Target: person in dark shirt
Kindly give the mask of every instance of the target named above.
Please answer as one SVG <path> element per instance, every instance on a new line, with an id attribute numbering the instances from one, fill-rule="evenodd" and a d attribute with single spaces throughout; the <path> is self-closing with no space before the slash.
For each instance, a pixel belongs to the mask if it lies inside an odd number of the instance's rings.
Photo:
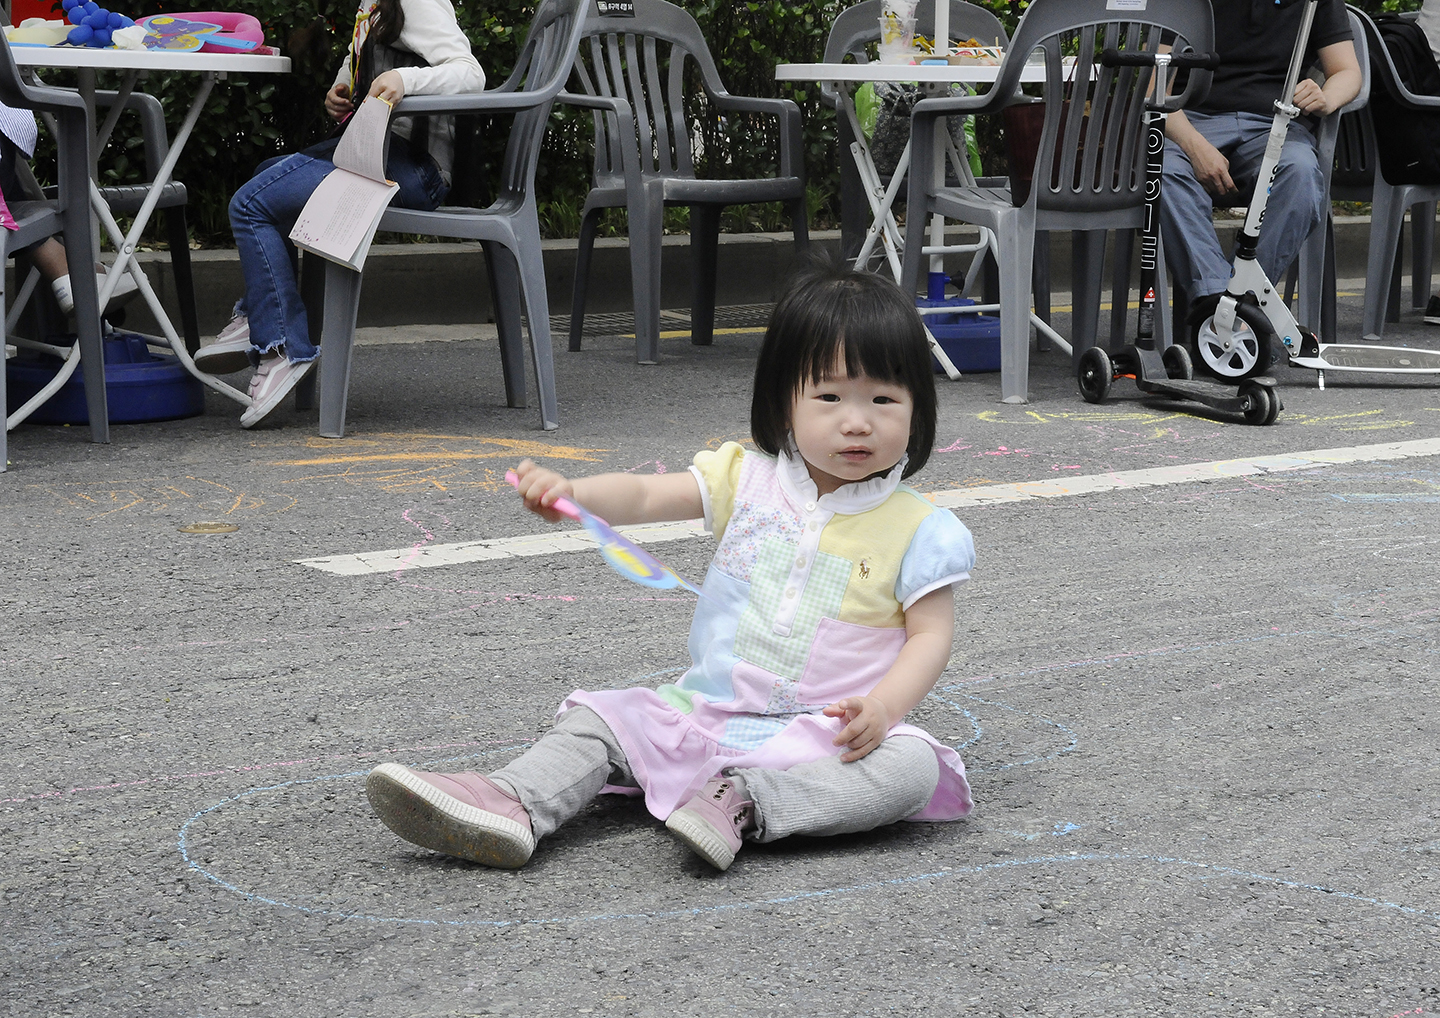
<path id="1" fill-rule="evenodd" d="M 1207 315 L 1230 279 L 1230 264 L 1213 229 L 1213 205 L 1243 205 L 1252 192 L 1305 8 L 1304 0 L 1212 0 L 1216 25 L 1215 48 L 1221 60 L 1207 98 L 1194 109 L 1169 116 L 1161 202 L 1161 220 L 1168 271 L 1192 303 L 1192 320 Z M 1291 122 L 1266 210 L 1256 257 L 1271 280 L 1278 280 L 1295 258 L 1305 237 L 1322 219 L 1328 195 L 1323 192 L 1314 131 L 1318 119 L 1342 107 L 1358 94 L 1362 79 L 1343 0 L 1320 0 L 1309 38 L 1305 65 L 1319 68 L 1324 85 L 1302 76 L 1291 99 L 1303 115 Z"/>

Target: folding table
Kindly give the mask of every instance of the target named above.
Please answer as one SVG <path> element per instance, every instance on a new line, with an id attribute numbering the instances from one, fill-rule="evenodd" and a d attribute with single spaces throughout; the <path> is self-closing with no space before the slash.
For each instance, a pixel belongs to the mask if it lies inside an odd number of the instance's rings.
<path id="1" fill-rule="evenodd" d="M 249 395 L 197 369 L 133 253 L 156 207 L 216 81 L 226 79 L 229 73 L 288 73 L 291 60 L 279 55 L 104 49 L 85 47 L 12 47 L 11 51 L 17 65 L 28 74 L 39 68 L 74 69 L 79 73 L 79 91 L 90 109 L 92 123 L 95 117 L 95 84 L 97 71 L 108 70 L 123 72 L 119 94 L 99 130 L 92 154 L 91 204 L 98 221 L 107 230 L 117 257 L 98 296 L 99 307 L 104 308 L 122 272 L 129 271 L 163 332 L 165 340 L 186 370 L 212 389 L 248 407 Z M 171 141 L 169 151 L 153 181 L 128 233 L 123 234 L 96 184 L 95 164 L 141 74 L 150 71 L 180 72 L 199 76 L 196 92 L 179 130 Z M 79 344 L 69 349 L 50 348 L 66 361 L 54 379 L 8 419 L 18 424 L 67 382 L 79 364 Z M 108 442 L 108 421 L 101 440 Z"/>

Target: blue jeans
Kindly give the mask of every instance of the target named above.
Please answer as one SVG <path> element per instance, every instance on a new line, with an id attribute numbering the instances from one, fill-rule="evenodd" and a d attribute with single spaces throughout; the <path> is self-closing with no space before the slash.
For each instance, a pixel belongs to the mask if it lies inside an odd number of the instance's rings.
<path id="1" fill-rule="evenodd" d="M 320 352 L 309 336 L 306 312 L 300 296 L 294 265 L 295 249 L 287 237 L 307 200 L 334 166 L 331 157 L 339 139 L 332 139 L 298 153 L 262 162 L 254 176 L 236 192 L 228 208 L 245 283 L 245 295 L 237 308 L 248 315 L 253 359 L 282 347 L 290 362 L 301 363 L 315 359 Z M 400 185 L 391 205 L 429 211 L 439 206 L 449 189 L 433 159 L 426 155 L 418 162 L 411 157 L 406 140 L 392 136 L 386 167 L 387 177 Z"/>
<path id="2" fill-rule="evenodd" d="M 1167 272 L 1191 299 L 1224 291 L 1230 279 L 1231 265 L 1222 249 L 1213 226 L 1213 199 L 1196 178 L 1191 162 L 1177 143 L 1166 139 L 1161 197 L 1161 219 Z M 1278 283 L 1297 255 L 1306 236 L 1321 222 L 1325 200 L 1313 133 L 1298 120 L 1291 123 L 1281 155 L 1279 171 L 1268 197 L 1256 258 L 1272 283 Z M 1229 172 L 1238 187 L 1241 201 L 1249 200 L 1264 152 L 1273 118 L 1250 113 L 1212 114 L 1185 113 L 1194 127 L 1229 160 Z"/>

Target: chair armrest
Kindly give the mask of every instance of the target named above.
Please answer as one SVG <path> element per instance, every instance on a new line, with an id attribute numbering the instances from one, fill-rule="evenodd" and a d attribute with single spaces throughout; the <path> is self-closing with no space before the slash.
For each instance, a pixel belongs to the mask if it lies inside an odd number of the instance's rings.
<path id="1" fill-rule="evenodd" d="M 560 104 L 606 111 L 628 119 L 632 116 L 631 107 L 627 100 L 617 97 L 594 96 L 582 93 L 575 93 L 563 91 L 557 95 L 556 100 Z"/>
<path id="2" fill-rule="evenodd" d="M 780 177 L 803 176 L 803 139 L 800 110 L 797 104 L 787 99 L 737 96 L 721 91 L 708 92 L 710 99 L 718 109 L 775 115 L 779 122 L 780 142 Z"/>
<path id="3" fill-rule="evenodd" d="M 406 97 L 395 106 L 391 117 L 416 115 L 509 112 L 519 112 L 535 108 L 553 100 L 556 93 L 530 91 L 504 92 L 497 90 L 488 90 L 483 92 L 439 95 L 423 95 Z"/>

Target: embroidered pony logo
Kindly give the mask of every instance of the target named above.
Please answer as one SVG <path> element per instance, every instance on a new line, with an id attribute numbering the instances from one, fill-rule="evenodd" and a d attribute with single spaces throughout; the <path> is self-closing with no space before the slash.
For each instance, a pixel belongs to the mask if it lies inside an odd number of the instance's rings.
<path id="1" fill-rule="evenodd" d="M 870 571 L 867 561 L 863 559 L 860 560 L 858 569 L 860 578 L 865 579 L 869 577 Z"/>

